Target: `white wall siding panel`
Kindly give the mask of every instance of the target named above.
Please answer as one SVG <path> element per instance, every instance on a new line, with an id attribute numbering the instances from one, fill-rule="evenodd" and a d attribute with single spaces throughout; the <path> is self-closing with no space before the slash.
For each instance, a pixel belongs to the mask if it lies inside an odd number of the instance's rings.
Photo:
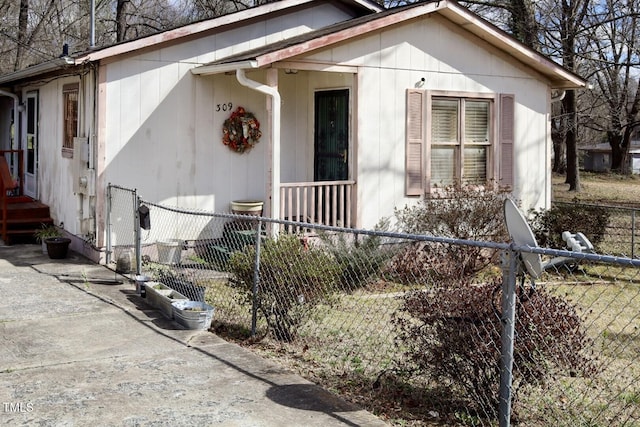
<path id="1" fill-rule="evenodd" d="M 393 215 L 393 208 L 415 203 L 415 199 L 404 197 L 404 167 L 405 91 L 409 88 L 420 87 L 431 90 L 476 93 L 514 93 L 516 102 L 516 122 L 515 196 L 521 198 L 525 207 L 544 207 L 550 184 L 548 180 L 547 152 L 550 141 L 547 134 L 548 86 L 536 75 L 525 71 L 520 65 L 510 62 L 500 53 L 475 36 L 471 36 L 438 16 L 414 21 L 411 25 L 390 28 L 372 35 L 322 51 L 315 52 L 311 57 L 319 61 L 331 60 L 339 64 L 359 67 L 359 89 L 361 94 L 358 103 L 358 185 L 361 226 L 372 228 L 380 217 Z M 388 147 L 396 147 L 394 152 Z"/>

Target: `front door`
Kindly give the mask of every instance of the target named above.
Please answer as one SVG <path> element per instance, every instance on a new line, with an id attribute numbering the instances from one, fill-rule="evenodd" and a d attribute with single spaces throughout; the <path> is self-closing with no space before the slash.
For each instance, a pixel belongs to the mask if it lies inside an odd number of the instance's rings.
<path id="1" fill-rule="evenodd" d="M 24 187 L 24 194 L 37 199 L 37 177 L 38 155 L 38 91 L 27 92 L 26 103 L 26 139 L 23 144 L 25 162 Z"/>
<path id="2" fill-rule="evenodd" d="M 349 179 L 349 90 L 328 90 L 315 92 L 314 157 L 314 181 L 318 182 L 331 181 L 343 181 Z M 328 185 L 323 187 L 317 187 L 316 196 L 316 218 L 322 223 L 329 225 L 346 225 L 348 204 L 346 192 L 339 192 L 337 185 Z"/>
<path id="3" fill-rule="evenodd" d="M 349 98 L 349 90 L 330 90 L 328 91 L 320 91 L 315 93 L 314 174 L 314 181 L 330 181 L 347 180 L 349 176 L 348 163 L 349 141 Z"/>

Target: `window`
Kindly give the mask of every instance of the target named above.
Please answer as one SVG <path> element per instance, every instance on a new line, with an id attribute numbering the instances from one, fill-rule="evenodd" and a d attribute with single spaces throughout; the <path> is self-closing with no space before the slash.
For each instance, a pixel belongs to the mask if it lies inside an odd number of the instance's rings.
<path id="1" fill-rule="evenodd" d="M 424 194 L 434 188 L 440 188 L 459 183 L 466 185 L 483 185 L 494 179 L 502 185 L 512 185 L 513 109 L 513 95 L 475 95 L 428 92 L 416 89 L 407 91 L 407 131 L 406 194 L 415 196 Z M 496 111 L 501 112 L 496 118 Z"/>
<path id="2" fill-rule="evenodd" d="M 73 157 L 73 140 L 78 134 L 78 105 L 79 85 L 77 84 L 68 84 L 63 86 L 63 140 L 62 153 L 64 157 Z"/>
<path id="3" fill-rule="evenodd" d="M 491 101 L 485 100 L 446 98 L 433 98 L 431 104 L 431 133 L 430 137 L 431 149 L 430 167 L 431 173 L 431 184 L 440 187 L 447 186 L 457 183 L 480 185 L 485 184 L 488 178 L 488 166 L 490 142 L 491 112 Z"/>

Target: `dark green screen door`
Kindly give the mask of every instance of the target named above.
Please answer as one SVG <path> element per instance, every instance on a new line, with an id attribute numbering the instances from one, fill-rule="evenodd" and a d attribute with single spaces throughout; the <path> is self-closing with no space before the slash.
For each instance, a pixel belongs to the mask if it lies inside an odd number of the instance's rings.
<path id="1" fill-rule="evenodd" d="M 348 122 L 349 118 L 348 107 L 349 103 L 348 90 L 332 90 L 315 92 L 314 173 L 314 181 L 330 181 L 347 180 L 349 176 L 348 170 L 349 134 Z"/>

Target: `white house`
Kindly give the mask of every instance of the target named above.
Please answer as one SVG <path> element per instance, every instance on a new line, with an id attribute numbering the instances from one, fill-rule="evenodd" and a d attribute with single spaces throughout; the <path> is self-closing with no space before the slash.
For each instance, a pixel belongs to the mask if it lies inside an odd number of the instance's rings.
<path id="1" fill-rule="evenodd" d="M 231 200 L 256 199 L 265 201 L 265 215 L 280 218 L 298 218 L 343 226 L 372 227 L 382 217 L 452 181 L 489 185 L 495 182 L 510 186 L 525 210 L 549 206 L 551 187 L 550 169 L 551 143 L 550 118 L 552 91 L 583 88 L 586 81 L 525 46 L 491 24 L 452 1 L 425 2 L 385 11 L 373 2 L 284 0 L 190 25 L 148 37 L 51 61 L 0 77 L 0 149 L 17 148 L 25 151 L 24 193 L 51 206 L 53 219 L 79 240 L 95 235 L 95 252 L 84 252 L 95 259 L 105 244 L 105 190 L 108 183 L 135 189 L 147 200 L 169 205 L 228 212 Z M 223 144 L 223 124 L 240 106 L 260 123 L 261 139 L 242 154 Z M 12 141 L 10 128 L 14 110 L 19 122 L 19 137 Z M 244 129 L 249 137 L 252 121 Z"/>

